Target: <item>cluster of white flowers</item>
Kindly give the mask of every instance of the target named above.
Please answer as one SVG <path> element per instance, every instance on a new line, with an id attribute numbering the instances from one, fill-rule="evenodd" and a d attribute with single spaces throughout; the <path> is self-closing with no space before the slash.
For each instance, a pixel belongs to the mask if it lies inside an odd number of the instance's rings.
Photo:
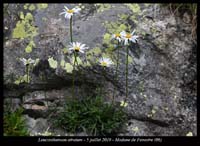
<path id="1" fill-rule="evenodd" d="M 69 49 L 70 53 L 75 52 L 85 53 L 85 51 L 89 48 L 85 46 L 87 45 L 85 44 L 83 44 L 79 42 L 72 42 L 71 44 L 70 42 Z M 68 7 L 64 6 L 65 9 L 62 10 L 65 11 L 59 14 L 62 15 L 64 14 L 65 16 L 65 18 L 69 19 L 74 15 L 72 14 L 78 13 L 80 13 L 78 12 L 82 9 L 78 8 L 74 8 L 70 9 Z M 101 66 L 106 67 L 110 67 L 113 63 L 110 58 L 103 57 L 99 59 L 99 62 Z M 120 41 L 121 41 L 120 37 L 119 40 Z"/>
<path id="2" fill-rule="evenodd" d="M 128 33 L 124 31 L 123 31 L 119 33 L 117 33 L 112 35 L 112 39 L 115 39 L 119 41 L 120 42 L 124 41 L 124 45 L 128 45 L 128 44 L 130 41 L 134 43 L 136 43 L 137 40 L 139 36 L 138 36 L 134 34 L 135 32 L 134 30 L 132 33 Z"/>

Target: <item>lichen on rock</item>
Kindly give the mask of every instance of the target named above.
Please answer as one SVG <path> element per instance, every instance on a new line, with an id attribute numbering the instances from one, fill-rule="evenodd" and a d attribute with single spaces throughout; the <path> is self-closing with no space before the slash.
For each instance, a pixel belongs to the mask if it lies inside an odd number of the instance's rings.
<path id="1" fill-rule="evenodd" d="M 41 4 L 37 4 L 38 9 L 45 9 L 49 6 L 48 5 L 47 3 L 39 3 Z"/>
<path id="2" fill-rule="evenodd" d="M 22 20 L 17 22 L 16 26 L 13 31 L 13 38 L 25 39 L 26 38 L 32 38 L 38 34 L 38 29 L 34 26 L 33 25 L 34 21 L 33 23 L 34 19 L 33 21 L 33 15 L 30 13 L 28 13 L 24 16 L 23 12 L 21 12 L 21 16 L 20 14 Z"/>
<path id="3" fill-rule="evenodd" d="M 35 10 L 35 8 L 36 8 L 34 4 L 31 4 L 28 9 L 31 11 Z"/>
<path id="4" fill-rule="evenodd" d="M 34 19 L 32 14 L 31 13 L 27 13 L 25 16 L 23 12 L 20 12 L 20 18 L 23 20 L 18 21 L 15 28 L 14 27 L 13 34 L 13 38 L 22 39 L 28 39 L 30 41 L 26 48 L 25 49 L 26 52 L 28 53 L 32 52 L 32 48 L 35 47 L 34 38 L 38 33 L 38 28 L 34 26 Z"/>
<path id="5" fill-rule="evenodd" d="M 98 14 L 99 12 L 103 12 L 110 9 L 111 7 L 111 5 L 109 4 L 98 4 L 100 3 L 94 5 L 98 8 L 97 9 Z"/>

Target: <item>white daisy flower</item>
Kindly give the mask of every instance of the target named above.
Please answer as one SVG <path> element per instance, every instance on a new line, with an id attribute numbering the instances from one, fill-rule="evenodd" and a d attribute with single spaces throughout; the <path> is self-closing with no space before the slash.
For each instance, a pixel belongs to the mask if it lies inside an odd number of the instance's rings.
<path id="1" fill-rule="evenodd" d="M 118 33 L 116 33 L 112 35 L 112 39 L 115 39 L 119 41 L 120 43 L 122 40 L 122 32 Z"/>
<path id="2" fill-rule="evenodd" d="M 72 42 L 69 47 L 69 50 L 72 51 L 84 53 L 85 50 L 89 48 L 88 47 L 87 48 L 85 44 L 81 44 L 80 42 Z"/>
<path id="3" fill-rule="evenodd" d="M 63 7 L 66 8 L 62 10 L 65 11 L 61 13 L 58 15 L 63 15 L 64 13 L 65 17 L 66 18 L 70 19 L 73 15 L 74 13 L 78 13 L 81 9 L 82 8 L 77 8 L 69 9 L 65 6 Z"/>
<path id="4" fill-rule="evenodd" d="M 122 31 L 121 34 L 122 37 L 124 41 L 125 46 L 126 45 L 128 45 L 128 41 L 133 41 L 131 42 L 136 43 L 137 39 L 139 36 L 135 35 L 134 34 L 135 31 L 134 30 L 131 34 L 129 33 L 124 32 L 126 31 Z"/>
<path id="5" fill-rule="evenodd" d="M 99 59 L 100 65 L 104 67 L 110 67 L 113 63 L 111 59 L 103 57 L 104 58 Z"/>
<path id="6" fill-rule="evenodd" d="M 35 62 L 36 61 L 30 58 L 29 59 L 21 58 L 20 58 L 20 62 L 21 60 L 25 66 L 29 64 L 34 64 Z"/>

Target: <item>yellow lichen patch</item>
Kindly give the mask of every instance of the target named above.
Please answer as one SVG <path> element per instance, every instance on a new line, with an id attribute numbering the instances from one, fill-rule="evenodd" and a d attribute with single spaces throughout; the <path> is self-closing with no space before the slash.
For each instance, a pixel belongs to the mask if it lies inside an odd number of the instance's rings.
<path id="1" fill-rule="evenodd" d="M 32 52 L 32 48 L 35 47 L 35 43 L 32 41 L 31 40 L 25 49 L 26 53 L 31 53 Z"/>
<path id="2" fill-rule="evenodd" d="M 25 30 L 25 23 L 23 22 L 18 21 L 16 25 L 16 27 L 13 31 L 13 38 L 18 38 L 23 39 L 27 37 L 27 34 Z"/>
<path id="3" fill-rule="evenodd" d="M 136 126 L 137 127 L 133 127 L 132 129 L 134 132 L 138 132 L 139 130 L 140 129 Z"/>
<path id="4" fill-rule="evenodd" d="M 189 132 L 185 135 L 188 136 L 193 136 L 193 133 L 191 132 Z"/>
<path id="5" fill-rule="evenodd" d="M 25 19 L 25 17 L 23 12 L 20 12 L 20 19 Z"/>
<path id="6" fill-rule="evenodd" d="M 111 34 L 107 33 L 105 33 L 103 37 L 103 43 L 108 44 L 110 43 L 111 38 Z"/>
<path id="7" fill-rule="evenodd" d="M 61 60 L 60 65 L 63 69 L 65 66 L 65 60 Z"/>
<path id="8" fill-rule="evenodd" d="M 141 12 L 140 7 L 138 4 L 124 4 L 135 14 L 139 14 Z"/>
<path id="9" fill-rule="evenodd" d="M 29 7 L 30 12 L 31 11 L 35 10 L 35 8 L 36 8 L 34 4 L 31 4 Z"/>
<path id="10" fill-rule="evenodd" d="M 76 57 L 76 62 L 77 60 L 78 65 L 82 65 L 83 63 L 81 59 L 79 58 L 81 57 Z M 72 65 L 73 64 L 75 60 L 75 59 L 74 55 L 71 60 Z"/>
<path id="11" fill-rule="evenodd" d="M 86 67 L 91 66 L 91 63 L 89 61 L 85 61 L 87 62 L 84 62 L 83 66 Z"/>
<path id="12" fill-rule="evenodd" d="M 133 58 L 130 56 L 128 56 L 128 64 L 131 64 L 133 62 Z"/>
<path id="13" fill-rule="evenodd" d="M 112 7 L 111 6 L 110 4 L 98 4 L 100 3 L 96 4 L 95 5 L 97 9 L 97 12 L 102 12 L 106 10 L 108 10 Z"/>
<path id="14" fill-rule="evenodd" d="M 111 58 L 110 54 L 106 53 L 102 53 L 102 57 L 105 58 Z"/>
<path id="15" fill-rule="evenodd" d="M 41 4 L 37 4 L 38 9 L 45 9 L 49 6 L 48 5 L 47 3 L 39 3 Z"/>
<path id="16" fill-rule="evenodd" d="M 97 48 L 93 48 L 93 49 L 89 51 L 93 51 L 91 52 L 95 54 L 93 55 L 98 55 L 102 53 L 100 52 L 102 52 L 100 48 L 96 47 Z"/>
<path id="17" fill-rule="evenodd" d="M 52 57 L 48 59 L 49 64 L 51 68 L 56 69 L 57 68 L 57 64 L 58 64 L 56 60 L 52 59 L 54 58 Z"/>
<path id="18" fill-rule="evenodd" d="M 33 39 L 38 33 L 38 27 L 37 29 L 34 25 L 33 27 L 33 15 L 31 13 L 27 13 L 25 16 L 22 11 L 21 13 L 20 11 L 20 17 L 22 20 L 17 22 L 16 26 L 13 31 L 13 38 L 21 39 L 25 39 L 26 38 L 30 40 L 30 41 L 26 48 L 25 49 L 26 52 L 28 53 L 32 52 L 32 47 L 35 47 L 35 43 L 34 43 Z"/>
<path id="19" fill-rule="evenodd" d="M 25 78 L 27 78 L 27 77 L 26 75 L 24 79 L 24 77 L 25 76 L 19 76 L 14 82 L 14 84 L 19 85 L 21 83 L 25 82 L 26 79 Z"/>
<path id="20" fill-rule="evenodd" d="M 25 4 L 24 7 L 24 9 L 28 9 L 29 4 Z"/>
<path id="21" fill-rule="evenodd" d="M 38 34 L 37 31 L 38 29 L 37 28 L 33 26 L 33 17 L 31 13 L 27 13 L 25 17 L 24 16 L 22 12 L 21 14 L 21 18 L 25 18 L 22 20 L 17 22 L 16 26 L 13 31 L 13 38 L 17 38 L 21 39 L 28 38 L 26 37 L 32 38 Z"/>
<path id="22" fill-rule="evenodd" d="M 124 14 L 120 14 L 117 16 L 121 19 L 119 20 L 127 20 L 128 16 L 129 15 Z"/>
<path id="23" fill-rule="evenodd" d="M 30 76 L 29 76 L 26 74 L 23 76 L 22 77 L 23 82 L 29 83 L 30 81 Z"/>
<path id="24" fill-rule="evenodd" d="M 63 50 L 62 50 L 65 55 L 68 51 L 67 48 L 63 48 Z"/>
<path id="25" fill-rule="evenodd" d="M 66 63 L 65 65 L 65 69 L 67 73 L 72 73 L 73 69 L 73 67 L 70 63 Z"/>
<path id="26" fill-rule="evenodd" d="M 97 56 L 101 54 L 102 52 L 100 48 L 99 47 L 95 47 L 97 48 L 94 48 L 86 52 L 87 58 L 88 60 L 92 62 L 96 61 Z M 87 66 L 90 66 L 89 62 L 88 64 L 87 62 Z"/>
<path id="27" fill-rule="evenodd" d="M 106 28 L 108 32 L 108 33 L 112 34 L 116 33 L 120 33 L 121 31 L 126 30 L 127 26 L 125 24 L 121 24 L 121 22 L 107 22 L 107 20 L 104 24 L 104 25 Z"/>

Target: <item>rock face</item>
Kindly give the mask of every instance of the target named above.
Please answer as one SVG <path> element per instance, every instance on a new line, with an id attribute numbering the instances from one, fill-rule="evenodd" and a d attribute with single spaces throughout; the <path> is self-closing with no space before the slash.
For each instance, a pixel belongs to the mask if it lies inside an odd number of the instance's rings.
<path id="1" fill-rule="evenodd" d="M 77 70 L 75 76 L 76 94 L 79 98 L 95 94 L 95 88 L 104 83 L 106 93 L 108 100 L 112 98 L 113 87 L 117 89 L 116 94 L 116 102 L 119 102 L 125 98 L 125 47 L 120 48 L 119 81 L 114 80 L 115 71 L 115 67 L 107 68 L 106 75 L 102 76 L 102 69 L 97 64 L 97 58 L 103 54 L 110 56 L 114 61 L 116 53 L 115 47 L 110 41 L 110 35 L 116 31 L 135 29 L 137 34 L 140 36 L 137 43 L 129 48 L 129 61 L 128 88 L 129 92 L 127 101 L 128 105 L 126 109 L 129 115 L 129 122 L 125 133 L 121 133 L 118 135 L 139 136 L 185 136 L 189 131 L 197 136 L 197 124 L 196 93 L 197 89 L 196 52 L 196 40 L 191 33 L 192 27 L 190 24 L 184 22 L 182 18 L 171 14 L 166 8 L 156 4 L 80 4 L 82 11 L 73 18 L 73 40 L 87 44 L 89 48 L 88 52 L 84 55 L 80 55 L 80 60 L 81 73 Z M 71 96 L 72 84 L 72 72 L 71 70 L 73 58 L 67 51 L 70 40 L 69 31 L 69 21 L 59 14 L 63 8 L 64 4 L 50 4 L 46 5 L 34 4 L 35 9 L 29 4 L 19 5 L 9 4 L 4 6 L 4 32 L 5 36 L 4 41 L 4 72 L 5 98 L 22 98 L 22 104 L 25 110 L 29 125 L 34 124 L 37 126 L 36 132 L 43 132 L 46 127 L 45 119 L 49 112 L 49 107 L 61 107 L 64 99 Z M 31 72 L 31 82 L 28 86 L 25 82 L 16 86 L 15 81 L 26 74 L 24 65 L 18 59 L 23 57 L 26 58 L 40 59 L 40 61 Z M 48 57 L 52 57 L 57 61 L 58 65 L 57 69 L 52 69 L 48 62 Z M 67 64 L 64 68 L 61 63 L 63 60 Z M 77 6 L 73 4 L 65 4 L 71 7 Z M 17 30 L 25 33 L 19 35 Z M 45 72 L 45 80 L 41 76 Z M 64 132 L 54 132 L 60 135 Z M 85 63 L 86 57 L 89 61 Z M 32 120 L 29 118 L 37 118 Z"/>

